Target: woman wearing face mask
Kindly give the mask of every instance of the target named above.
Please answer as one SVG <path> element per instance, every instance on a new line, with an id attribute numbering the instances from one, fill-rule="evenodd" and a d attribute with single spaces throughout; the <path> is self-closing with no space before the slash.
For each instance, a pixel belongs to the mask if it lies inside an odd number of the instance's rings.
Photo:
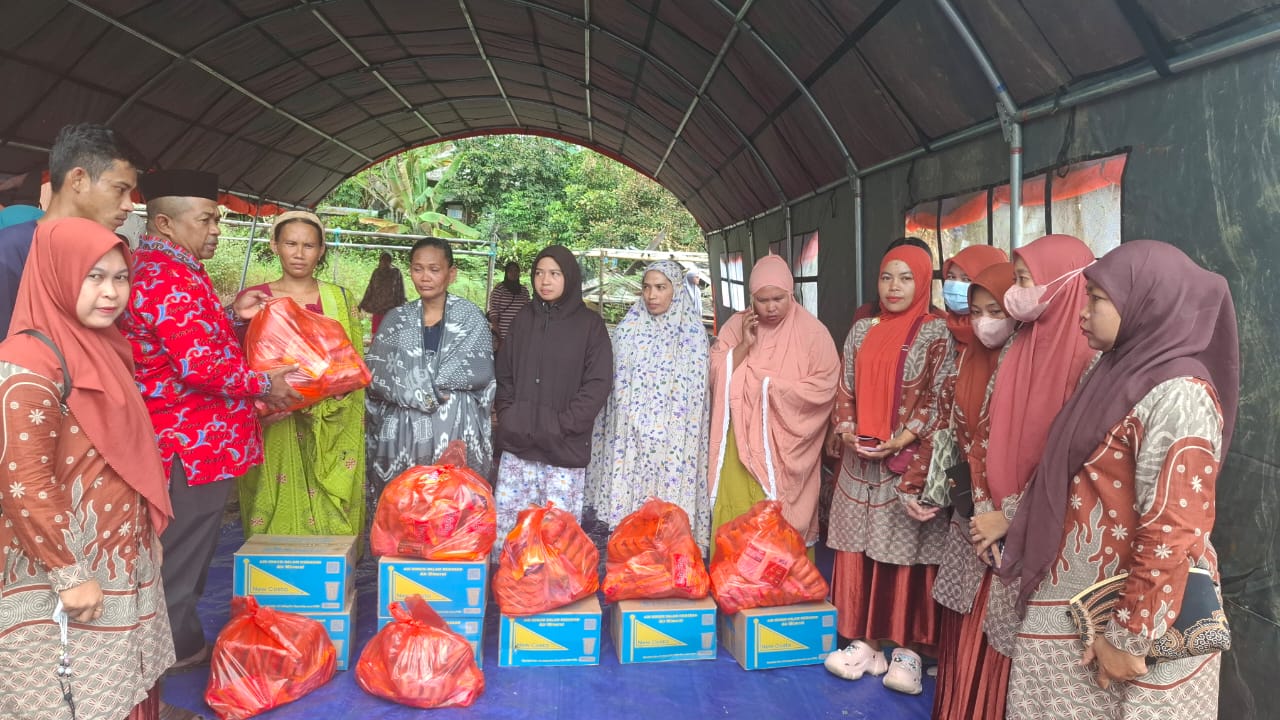
<path id="1" fill-rule="evenodd" d="M 1085 300 L 1084 269 L 1095 261 L 1086 243 L 1067 235 L 1048 235 L 1012 252 L 1016 283 L 1004 293 L 1004 309 L 1009 316 L 1020 323 L 996 375 L 989 406 L 990 428 L 985 473 L 992 509 L 976 513 L 970 522 L 970 537 L 977 557 L 1000 566 L 1001 542 L 1018 507 L 1018 501 L 1042 455 L 1053 419 L 1075 390 L 1083 372 L 1096 355 L 1078 331 L 1077 315 Z M 1011 620 L 1012 596 L 1002 582 L 991 587 L 991 612 L 1000 619 L 988 623 L 988 642 L 1000 653 L 1011 657 L 1015 621 Z"/>
<path id="2" fill-rule="evenodd" d="M 677 504 L 686 511 L 697 542 L 705 549 L 708 543 L 710 506 L 706 484 L 708 441 L 708 341 L 697 296 L 687 289 L 684 270 L 673 261 L 665 260 L 651 264 L 643 275 L 642 295 L 614 331 L 614 384 L 606 406 L 597 419 L 586 477 L 586 503 L 612 531 L 624 517 L 639 508 L 650 495 Z"/>
<path id="3" fill-rule="evenodd" d="M 0 535 L 5 567 L 0 577 L 0 716 L 10 719 L 71 718 L 155 719 L 161 716 L 159 679 L 175 658 L 160 571 L 162 533 L 172 516 L 165 475 L 145 406 L 134 381 L 132 350 L 115 325 L 128 299 L 130 284 L 129 250 L 122 239 L 92 220 L 68 218 L 38 224 L 18 293 L 9 336 L 0 346 L 0 462 L 4 466 Z M 64 636 L 51 616 L 59 600 L 70 622 Z M 58 674 L 60 655 L 66 658 L 71 675 Z"/>
<path id="4" fill-rule="evenodd" d="M 969 518 L 954 507 L 948 536 L 932 595 L 941 607 L 937 686 L 934 695 L 933 718 L 940 720 L 960 720 L 1003 717 L 1009 660 L 988 646 L 983 632 L 992 575 L 989 566 L 976 557 L 969 538 Z M 968 463 L 975 509 L 992 509 L 986 483 L 985 464 L 989 434 L 989 402 L 996 368 L 1015 326 L 1001 304 L 1005 292 L 1014 284 L 1014 265 L 1002 261 L 983 270 L 972 279 L 966 300 L 971 326 L 967 345 L 953 381 L 954 395 L 950 420 L 964 462 Z"/>
<path id="5" fill-rule="evenodd" d="M 1201 268 L 1174 246 L 1148 240 L 1127 241 L 1086 271 L 1088 298 L 1076 315 L 1084 338 L 1102 356 L 1053 423 L 1045 450 L 1010 530 L 1003 577 L 1017 580 L 1019 611 L 1025 614 L 1016 641 L 1006 716 L 1015 720 L 1068 717 L 1084 720 L 1127 720 L 1139 718 L 1203 719 L 1217 717 L 1220 653 L 1205 653 L 1149 665 L 1145 661 L 1156 639 L 1164 639 L 1187 606 L 1189 573 L 1194 567 L 1218 581 L 1217 556 L 1210 539 L 1215 517 L 1215 489 L 1221 463 L 1230 444 L 1239 397 L 1239 350 L 1234 309 L 1226 279 Z M 1069 599 L 1098 581 L 1128 572 L 1103 628 L 1086 648 L 1066 610 Z M 1196 651 L 1191 632 L 1186 634 L 1188 649 Z"/>
<path id="6" fill-rule="evenodd" d="M 917 247 L 902 246 L 883 256 L 878 285 L 882 314 L 856 322 L 844 345 L 844 364 L 832 419 L 844 449 L 832 506 L 827 544 L 836 551 L 831 595 L 838 611 L 838 634 L 855 641 L 826 659 L 827 670 L 845 679 L 856 680 L 866 673 L 885 676 L 885 686 L 915 695 L 920 692 L 921 659 L 912 646 L 928 652 L 937 640 L 936 607 L 930 594 L 946 531 L 946 521 L 920 506 L 916 496 L 898 491 L 900 469 L 891 457 L 907 450 L 936 423 L 933 395 L 936 378 L 945 365 L 950 337 L 945 322 L 929 314 L 930 257 Z M 879 646 L 883 640 L 896 642 L 891 670 Z"/>

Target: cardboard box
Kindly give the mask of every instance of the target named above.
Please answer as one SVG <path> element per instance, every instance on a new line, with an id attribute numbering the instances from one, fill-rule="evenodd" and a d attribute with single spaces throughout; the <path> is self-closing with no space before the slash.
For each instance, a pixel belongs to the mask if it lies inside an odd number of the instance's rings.
<path id="1" fill-rule="evenodd" d="M 355 560 L 355 536 L 298 536 L 254 535 L 235 553 L 233 592 L 237 595 L 252 595 L 261 605 L 297 612 L 345 612 Z"/>
<path id="2" fill-rule="evenodd" d="M 626 664 L 633 663 L 704 660 L 714 659 L 717 651 L 716 606 L 711 597 L 698 600 L 674 599 L 626 600 L 616 603 L 611 610 L 611 633 L 620 663 Z"/>
<path id="3" fill-rule="evenodd" d="M 337 656 L 337 670 L 344 671 L 349 668 L 352 652 L 352 641 L 354 637 L 354 623 L 356 619 L 356 606 L 354 587 L 345 603 L 347 608 L 344 612 L 336 613 L 298 613 L 321 623 L 325 628 L 335 648 Z"/>
<path id="4" fill-rule="evenodd" d="M 464 616 L 484 617 L 488 571 L 488 561 L 464 562 L 430 561 L 419 559 L 387 556 L 380 559 L 378 574 L 378 617 L 389 617 L 388 606 L 415 594 L 420 595 L 443 617 Z"/>
<path id="5" fill-rule="evenodd" d="M 828 602 L 814 602 L 786 606 L 742 610 L 733 615 L 722 615 L 720 623 L 720 641 L 745 670 L 751 670 L 814 664 L 820 664 L 836 647 L 836 609 Z"/>
<path id="6" fill-rule="evenodd" d="M 472 646 L 475 659 L 478 667 L 483 667 L 483 634 L 484 626 L 483 617 L 442 617 L 453 631 L 463 636 Z M 379 616 L 377 620 L 377 630 L 381 631 L 385 626 L 394 620 L 391 616 Z"/>
<path id="7" fill-rule="evenodd" d="M 499 666 L 505 667 L 598 665 L 600 656 L 601 620 L 602 612 L 598 597 L 592 596 L 549 612 L 526 616 L 514 616 L 502 615 L 500 619 Z"/>

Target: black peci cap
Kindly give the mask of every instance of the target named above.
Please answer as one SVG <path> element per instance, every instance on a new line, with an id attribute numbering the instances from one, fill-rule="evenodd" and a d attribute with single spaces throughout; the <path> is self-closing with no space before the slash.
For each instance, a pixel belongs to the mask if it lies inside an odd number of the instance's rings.
<path id="1" fill-rule="evenodd" d="M 147 201 L 162 197 L 195 197 L 218 201 L 218 179 L 216 174 L 202 171 L 181 169 L 169 169 L 156 171 L 142 176 L 139 181 L 141 193 Z"/>

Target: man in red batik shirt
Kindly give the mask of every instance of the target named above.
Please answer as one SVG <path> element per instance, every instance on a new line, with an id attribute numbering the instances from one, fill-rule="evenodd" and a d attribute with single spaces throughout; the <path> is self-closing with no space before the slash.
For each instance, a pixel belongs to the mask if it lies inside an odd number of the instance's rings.
<path id="1" fill-rule="evenodd" d="M 277 408 L 298 397 L 283 378 L 292 366 L 265 373 L 249 369 L 233 328 L 259 312 L 263 299 L 261 293 L 247 293 L 231 308 L 223 309 L 201 261 L 213 257 L 220 234 L 217 179 L 212 173 L 170 169 L 141 177 L 141 189 L 147 201 L 148 227 L 133 260 L 133 287 L 122 326 L 133 347 L 135 377 L 149 409 L 161 455 L 167 469 L 175 518 L 161 536 L 164 558 L 162 572 L 179 670 L 199 664 L 208 657 L 208 648 L 196 609 L 216 547 L 223 514 L 233 479 L 262 460 L 262 438 L 254 403 L 258 398 Z"/>

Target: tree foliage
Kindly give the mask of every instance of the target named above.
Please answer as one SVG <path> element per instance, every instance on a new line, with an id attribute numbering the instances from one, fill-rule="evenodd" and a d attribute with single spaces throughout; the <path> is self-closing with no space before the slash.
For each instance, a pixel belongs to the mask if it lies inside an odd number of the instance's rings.
<path id="1" fill-rule="evenodd" d="M 417 223 L 415 231 L 463 237 L 493 238 L 497 243 L 499 263 L 514 259 L 527 269 L 536 253 L 551 242 L 574 249 L 605 248 L 704 250 L 703 238 L 694 220 L 674 196 L 652 180 L 618 162 L 577 146 L 544 137 L 504 135 L 478 137 L 415 149 L 392 158 L 357 175 L 336 189 L 329 199 L 335 205 L 385 208 L 395 224 Z M 473 219 L 474 231 L 468 233 L 442 220 L 441 209 L 444 202 L 463 201 Z"/>
<path id="2" fill-rule="evenodd" d="M 382 232 L 418 234 L 474 239 L 480 233 L 467 224 L 444 213 L 444 204 L 453 194 L 451 181 L 458 168 L 452 157 L 454 149 L 451 143 L 411 149 L 363 171 L 349 180 L 362 190 L 366 200 L 389 211 L 390 218 L 362 217 L 360 221 Z"/>

